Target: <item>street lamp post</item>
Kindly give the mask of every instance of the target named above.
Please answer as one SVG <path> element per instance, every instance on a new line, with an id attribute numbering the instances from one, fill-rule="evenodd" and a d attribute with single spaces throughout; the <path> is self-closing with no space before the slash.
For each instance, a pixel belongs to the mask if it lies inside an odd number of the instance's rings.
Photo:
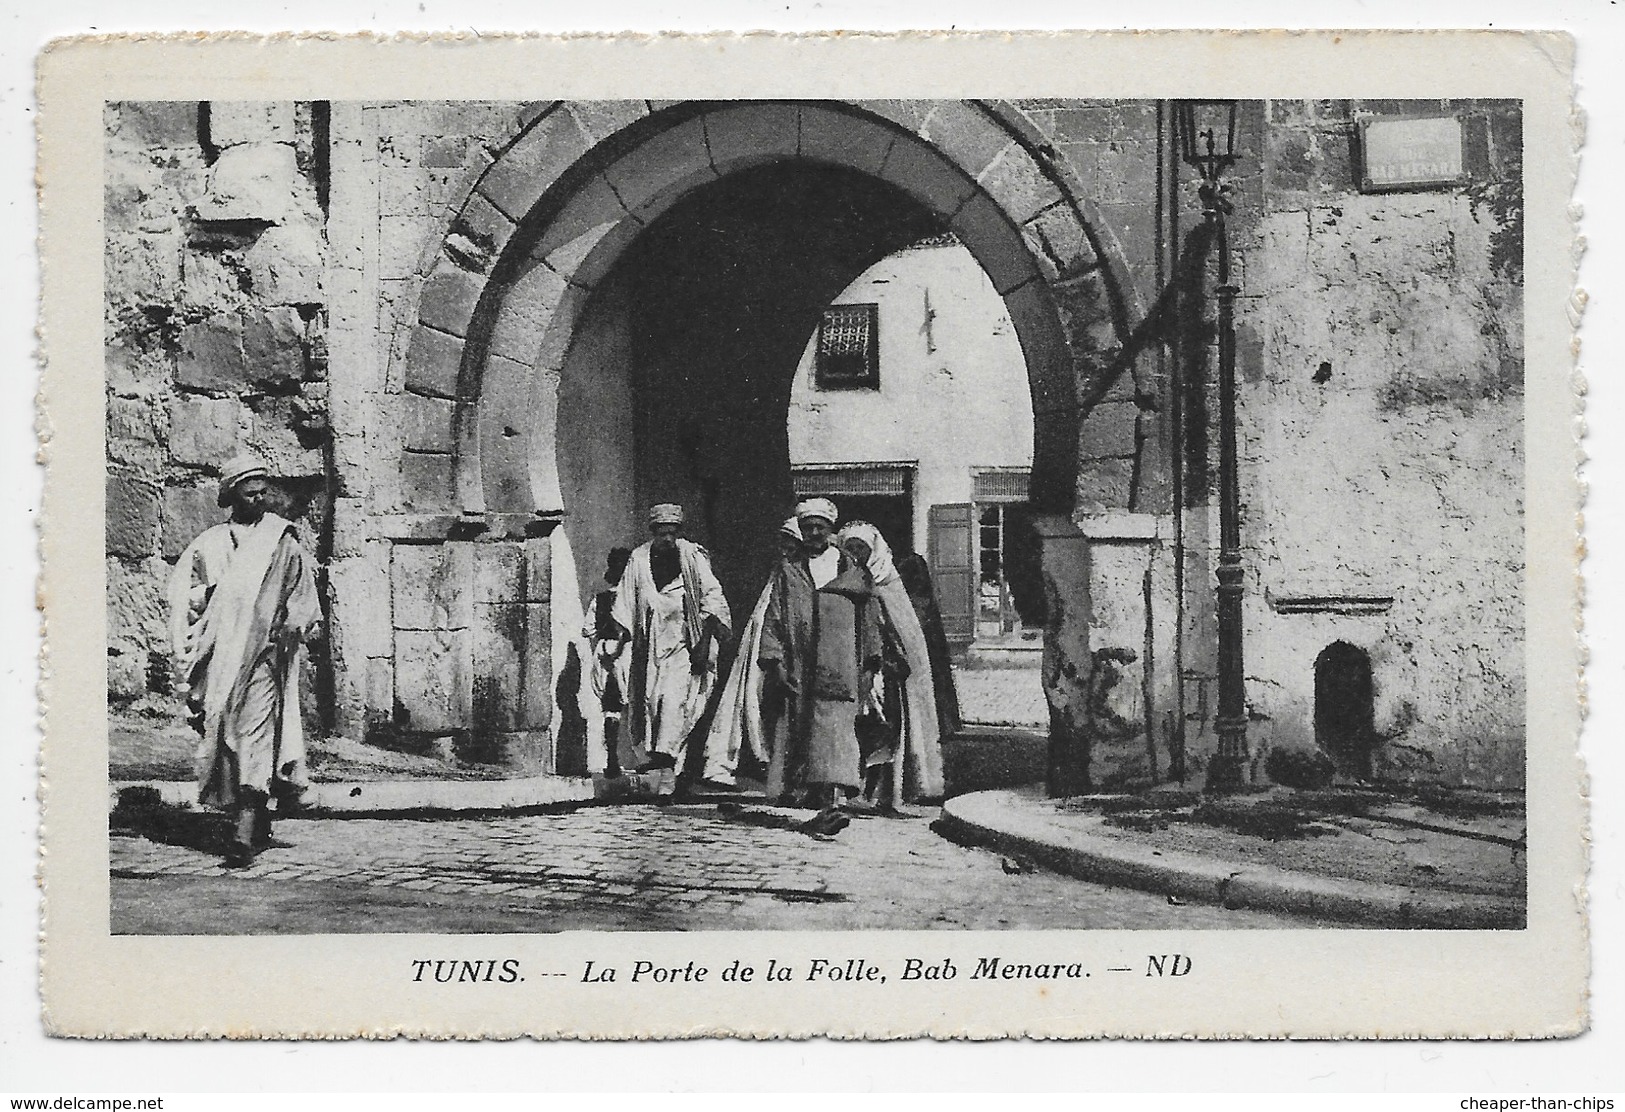
<path id="1" fill-rule="evenodd" d="M 1220 501 L 1220 551 L 1216 576 L 1218 656 L 1218 752 L 1208 765 L 1206 787 L 1211 793 L 1241 789 L 1248 755 L 1242 612 L 1244 570 L 1240 544 L 1235 363 L 1234 301 L 1237 291 L 1231 280 L 1226 217 L 1232 211 L 1219 178 L 1235 161 L 1237 102 L 1230 100 L 1192 100 L 1179 102 L 1181 158 L 1200 173 L 1203 217 L 1217 250 L 1216 278 L 1220 448 L 1219 471 Z"/>

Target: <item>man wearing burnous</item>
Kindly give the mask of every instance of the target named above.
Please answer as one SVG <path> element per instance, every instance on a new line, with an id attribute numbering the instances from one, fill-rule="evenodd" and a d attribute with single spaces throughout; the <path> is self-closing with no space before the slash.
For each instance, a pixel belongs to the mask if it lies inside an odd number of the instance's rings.
<path id="1" fill-rule="evenodd" d="M 731 613 L 705 548 L 681 536 L 685 513 L 680 505 L 665 503 L 653 506 L 649 513 L 651 540 L 633 550 L 617 589 L 611 615 L 632 655 L 626 693 L 626 725 L 631 742 L 648 755 L 644 768 L 659 772 L 657 794 L 667 798 L 675 792 L 677 774 L 685 768 L 689 735 L 698 725 L 715 681 L 720 645 L 729 632 Z"/>

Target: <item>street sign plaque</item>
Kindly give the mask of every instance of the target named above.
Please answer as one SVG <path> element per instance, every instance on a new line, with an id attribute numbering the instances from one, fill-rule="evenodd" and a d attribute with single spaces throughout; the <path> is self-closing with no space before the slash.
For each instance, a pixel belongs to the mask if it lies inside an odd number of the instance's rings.
<path id="1" fill-rule="evenodd" d="M 1361 189 L 1365 192 L 1382 192 L 1454 185 L 1463 180 L 1464 174 L 1461 120 L 1455 116 L 1432 117 L 1370 118 L 1360 122 L 1360 145 Z"/>

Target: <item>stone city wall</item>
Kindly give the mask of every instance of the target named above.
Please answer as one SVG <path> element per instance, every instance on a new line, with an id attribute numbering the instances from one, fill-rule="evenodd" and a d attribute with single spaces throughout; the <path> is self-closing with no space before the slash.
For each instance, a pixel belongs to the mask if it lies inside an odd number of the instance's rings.
<path id="1" fill-rule="evenodd" d="M 105 211 L 107 454 L 106 538 L 110 699 L 117 705 L 170 691 L 172 676 L 163 589 L 172 562 L 199 532 L 225 518 L 215 499 L 220 464 L 242 450 L 260 453 L 286 480 L 289 513 L 302 521 L 308 546 L 321 551 L 326 546 L 327 472 L 324 456 L 328 408 L 324 214 L 327 164 L 325 106 L 306 103 L 144 102 L 108 106 Z"/>

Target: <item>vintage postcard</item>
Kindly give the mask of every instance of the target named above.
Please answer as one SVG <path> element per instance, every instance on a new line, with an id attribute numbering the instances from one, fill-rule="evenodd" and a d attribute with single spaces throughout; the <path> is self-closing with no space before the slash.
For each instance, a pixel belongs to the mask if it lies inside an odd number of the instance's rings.
<path id="1" fill-rule="evenodd" d="M 44 1023 L 56 1035 L 105 1037 L 1553 1037 L 1586 1029 L 1585 841 L 1580 771 L 1572 180 L 1579 143 L 1567 37 L 1532 33 L 1185 34 L 486 38 L 136 38 L 58 42 L 39 59 L 45 463 Z"/>

